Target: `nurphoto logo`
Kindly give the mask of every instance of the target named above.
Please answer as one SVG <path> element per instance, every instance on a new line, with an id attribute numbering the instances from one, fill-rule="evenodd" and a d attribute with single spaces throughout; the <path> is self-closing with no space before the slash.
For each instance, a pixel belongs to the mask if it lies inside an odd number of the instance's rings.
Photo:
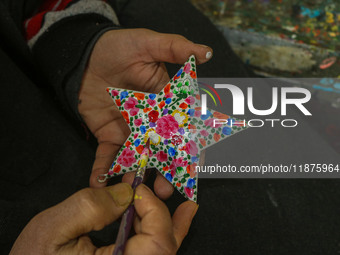
<path id="1" fill-rule="evenodd" d="M 287 116 L 287 105 L 295 105 L 304 115 L 308 116 L 312 115 L 304 105 L 311 99 L 311 95 L 310 91 L 304 88 L 292 87 L 281 87 L 280 96 L 281 116 Z M 237 86 L 230 84 L 215 84 L 213 89 L 211 85 L 203 84 L 206 86 L 214 93 L 222 106 L 222 101 L 219 95 L 215 89 L 225 89 L 232 94 L 233 102 L 233 108 L 232 113 L 234 116 L 245 115 L 245 97 L 243 91 Z M 247 106 L 249 111 L 255 115 L 260 116 L 269 116 L 277 110 L 279 102 L 279 90 L 276 86 L 272 88 L 272 106 L 268 109 L 257 109 L 254 107 L 253 96 L 253 87 L 247 87 Z M 278 122 L 284 127 L 296 127 L 299 123 L 294 119 L 273 119 L 268 118 L 264 119 L 251 119 L 242 121 L 243 125 L 247 125 L 250 127 L 262 127 L 267 123 L 274 127 L 276 122 Z M 211 97 L 216 105 L 217 105 L 215 98 L 207 89 L 201 89 L 207 93 L 201 94 L 201 105 L 202 115 L 207 115 L 207 94 Z M 214 119 L 214 126 L 222 124 L 231 125 L 241 125 L 240 121 L 234 123 L 223 119 Z M 292 95 L 298 95 L 300 96 L 294 99 Z"/>

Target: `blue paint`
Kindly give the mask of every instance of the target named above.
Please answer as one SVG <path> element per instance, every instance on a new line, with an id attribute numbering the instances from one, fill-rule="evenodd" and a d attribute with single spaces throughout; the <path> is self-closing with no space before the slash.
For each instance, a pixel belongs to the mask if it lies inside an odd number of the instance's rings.
<path id="1" fill-rule="evenodd" d="M 166 104 L 170 104 L 172 100 L 171 98 L 167 98 L 165 101 Z"/>
<path id="2" fill-rule="evenodd" d="M 231 125 L 235 123 L 235 119 L 233 119 L 229 118 L 227 121 L 227 125 L 231 126 L 233 126 Z"/>
<path id="3" fill-rule="evenodd" d="M 168 151 L 168 155 L 172 157 L 175 156 L 176 152 L 176 150 L 172 147 L 170 147 Z"/>
<path id="4" fill-rule="evenodd" d="M 156 98 L 156 94 L 150 94 L 149 97 L 152 101 L 153 100 Z"/>
<path id="5" fill-rule="evenodd" d="M 340 90 L 340 83 L 335 83 L 333 86 L 335 89 Z"/>
<path id="6" fill-rule="evenodd" d="M 187 182 L 187 187 L 189 188 L 193 188 L 193 187 L 196 183 L 194 179 L 190 178 Z"/>
<path id="7" fill-rule="evenodd" d="M 198 158 L 194 156 L 192 157 L 191 158 L 192 162 L 194 163 L 198 161 Z"/>
<path id="8" fill-rule="evenodd" d="M 141 126 L 140 129 L 141 133 L 144 134 L 146 133 L 146 127 L 145 126 Z"/>
<path id="9" fill-rule="evenodd" d="M 230 135 L 232 130 L 230 127 L 225 127 L 222 129 L 222 133 L 225 135 Z"/>
<path id="10" fill-rule="evenodd" d="M 207 114 L 203 115 L 200 116 L 201 119 L 204 120 L 208 119 L 212 114 L 210 111 L 207 111 Z"/>
<path id="11" fill-rule="evenodd" d="M 177 73 L 176 76 L 180 76 L 182 74 L 183 70 L 184 69 L 180 69 Z"/>
<path id="12" fill-rule="evenodd" d="M 321 15 L 322 12 L 319 10 L 312 10 L 303 6 L 301 6 L 301 15 L 305 16 L 309 16 L 311 18 L 315 18 Z"/>
<path id="13" fill-rule="evenodd" d="M 193 109 L 189 109 L 187 113 L 190 117 L 193 117 L 195 112 L 195 110 Z"/>
<path id="14" fill-rule="evenodd" d="M 137 140 L 136 139 L 134 143 L 135 147 L 138 147 L 140 145 L 141 141 L 142 140 L 138 139 Z"/>
<path id="15" fill-rule="evenodd" d="M 128 92 L 127 91 L 123 91 L 120 95 L 120 100 L 121 100 L 127 97 L 128 96 Z"/>
<path id="16" fill-rule="evenodd" d="M 320 80 L 320 84 L 325 85 L 330 85 L 334 83 L 334 80 L 330 78 L 323 78 Z"/>
<path id="17" fill-rule="evenodd" d="M 166 172 L 165 177 L 169 182 L 172 182 L 173 177 L 172 176 L 170 173 L 167 173 Z"/>
<path id="18" fill-rule="evenodd" d="M 328 88 L 317 85 L 313 85 L 313 88 L 319 90 L 325 91 L 327 92 L 331 92 L 340 93 L 340 90 L 336 90 L 332 88 Z"/>

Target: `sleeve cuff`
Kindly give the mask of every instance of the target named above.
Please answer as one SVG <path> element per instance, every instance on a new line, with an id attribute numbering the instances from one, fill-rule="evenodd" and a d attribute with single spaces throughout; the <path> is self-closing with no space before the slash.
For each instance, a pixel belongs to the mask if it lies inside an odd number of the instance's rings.
<path id="1" fill-rule="evenodd" d="M 112 21 L 101 15 L 90 13 L 92 14 L 82 14 L 65 18 L 50 26 L 39 38 L 33 46 L 32 51 L 36 61 L 37 62 L 46 82 L 53 86 L 59 99 L 66 110 L 71 112 L 81 120 L 78 110 L 78 93 L 81 83 L 83 74 L 89 57 L 95 44 L 100 36 L 108 30 L 119 29 Z"/>
<path id="2" fill-rule="evenodd" d="M 86 67 L 94 46 L 99 38 L 107 31 L 115 29 L 120 29 L 117 27 L 109 27 L 102 30 L 96 34 L 88 44 L 79 63 L 75 69 L 69 77 L 65 82 L 64 90 L 69 107 L 76 116 L 78 120 L 83 121 L 83 120 L 78 110 L 79 98 L 79 92 L 83 77 Z"/>

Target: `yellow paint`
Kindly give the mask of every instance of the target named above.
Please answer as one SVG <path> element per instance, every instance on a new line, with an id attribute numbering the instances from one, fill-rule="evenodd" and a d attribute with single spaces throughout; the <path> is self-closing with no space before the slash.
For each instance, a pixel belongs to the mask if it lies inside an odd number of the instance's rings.
<path id="1" fill-rule="evenodd" d="M 148 160 L 148 156 L 146 155 L 142 155 L 139 164 L 140 162 L 140 167 L 143 168 L 147 165 Z"/>
<path id="2" fill-rule="evenodd" d="M 338 30 L 338 26 L 335 25 L 331 27 L 331 29 L 333 32 L 337 32 Z"/>
<path id="3" fill-rule="evenodd" d="M 156 132 L 154 128 L 149 128 L 151 129 L 148 129 L 145 135 L 144 140 L 145 144 L 147 141 L 149 137 L 150 139 L 150 143 L 154 145 L 158 145 L 160 143 L 161 139 L 161 138 Z"/>
<path id="4" fill-rule="evenodd" d="M 142 198 L 142 196 L 139 196 L 136 194 L 135 193 L 134 200 L 139 200 L 137 199 L 141 200 Z"/>
<path id="5" fill-rule="evenodd" d="M 172 114 L 173 117 L 175 118 L 179 125 L 179 127 L 183 127 L 185 123 L 189 122 L 188 121 L 188 117 L 189 118 L 187 114 L 178 110 L 174 110 Z"/>
<path id="6" fill-rule="evenodd" d="M 329 23 L 334 23 L 334 18 L 333 13 L 329 12 L 326 12 L 326 22 Z"/>

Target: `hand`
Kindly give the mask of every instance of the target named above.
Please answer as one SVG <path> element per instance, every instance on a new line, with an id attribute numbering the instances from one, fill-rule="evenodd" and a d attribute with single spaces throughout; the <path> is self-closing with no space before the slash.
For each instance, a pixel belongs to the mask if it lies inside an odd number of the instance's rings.
<path id="1" fill-rule="evenodd" d="M 31 255 L 49 254 L 53 255 L 56 254 L 60 255 L 67 254 L 103 254 L 111 255 L 114 249 L 114 245 L 98 248 L 93 245 L 86 233 L 95 230 L 100 230 L 120 217 L 129 205 L 133 197 L 133 192 L 129 184 L 123 183 L 101 189 L 85 189 L 78 192 L 59 204 L 40 213 L 31 220 L 19 236 L 11 250 L 10 255 L 24 254 Z M 142 184 L 136 189 L 136 193 L 139 198 L 135 200 L 135 206 L 137 215 L 134 226 L 136 235 L 129 239 L 126 246 L 124 254 L 175 254 L 188 231 L 192 220 L 198 208 L 194 202 L 188 201 L 183 203 L 179 206 L 171 219 L 170 214 L 165 204 L 156 197 L 149 188 Z"/>
<path id="2" fill-rule="evenodd" d="M 102 187 L 106 185 L 97 182 L 97 175 L 108 173 L 108 170 L 119 150 L 129 135 L 130 131 L 121 114 L 106 91 L 106 87 L 115 87 L 154 93 L 158 93 L 170 79 L 163 62 L 183 64 L 191 54 L 195 54 L 198 64 L 208 61 L 211 56 L 212 49 L 206 46 L 195 44 L 178 35 L 162 34 L 144 29 L 126 29 L 124 30 L 114 30 L 107 32 L 99 39 L 94 48 L 87 67 L 79 94 L 80 103 L 78 109 L 83 119 L 98 141 L 98 146 L 90 180 L 90 187 Z M 173 186 L 159 174 L 156 179 L 153 189 L 160 198 L 165 199 L 173 193 Z M 124 175 L 123 181 L 132 183 L 134 172 Z"/>

